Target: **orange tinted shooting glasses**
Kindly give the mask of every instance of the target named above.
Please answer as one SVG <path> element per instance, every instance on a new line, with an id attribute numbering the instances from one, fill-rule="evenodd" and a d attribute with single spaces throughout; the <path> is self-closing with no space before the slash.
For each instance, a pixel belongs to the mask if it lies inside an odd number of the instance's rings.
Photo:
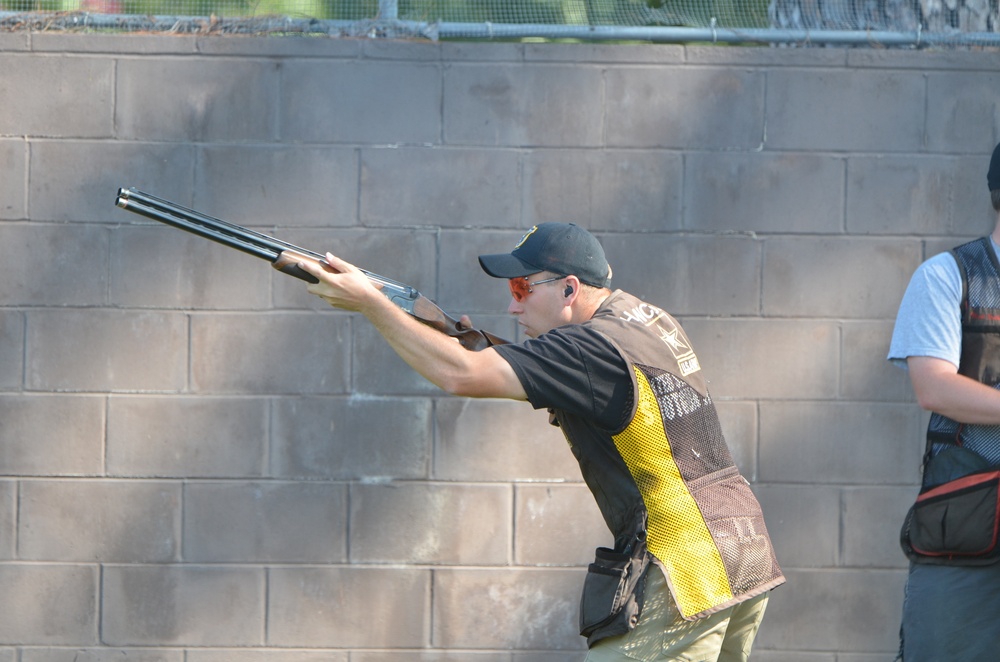
<path id="1" fill-rule="evenodd" d="M 532 282 L 528 282 L 528 276 L 508 279 L 511 294 L 515 301 L 519 303 L 524 301 L 528 295 L 533 292 L 532 287 L 536 285 L 557 281 L 566 278 L 566 276 L 559 276 Z"/>

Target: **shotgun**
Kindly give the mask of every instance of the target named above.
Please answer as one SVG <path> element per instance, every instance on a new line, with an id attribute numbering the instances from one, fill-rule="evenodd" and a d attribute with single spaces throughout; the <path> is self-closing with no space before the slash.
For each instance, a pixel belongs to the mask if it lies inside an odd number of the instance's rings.
<path id="1" fill-rule="evenodd" d="M 119 188 L 115 206 L 189 232 L 271 262 L 275 269 L 310 283 L 319 282 L 316 278 L 298 267 L 299 262 L 308 261 L 325 264 L 324 256 L 262 233 L 191 210 L 133 188 Z M 478 351 L 487 347 L 509 342 L 486 331 L 462 327 L 459 321 L 448 315 L 432 301 L 410 286 L 367 271 L 361 270 L 392 302 L 421 322 L 459 341 L 466 349 Z"/>

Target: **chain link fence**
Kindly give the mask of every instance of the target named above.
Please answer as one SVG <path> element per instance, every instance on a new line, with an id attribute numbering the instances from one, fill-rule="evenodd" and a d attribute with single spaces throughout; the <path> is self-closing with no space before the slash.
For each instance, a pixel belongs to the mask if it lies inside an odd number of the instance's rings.
<path id="1" fill-rule="evenodd" d="M 0 0 L 0 29 L 159 31 L 218 34 L 317 35 L 386 38 L 596 41 L 753 44 L 842 45 L 889 47 L 1000 48 L 1000 0 Z"/>

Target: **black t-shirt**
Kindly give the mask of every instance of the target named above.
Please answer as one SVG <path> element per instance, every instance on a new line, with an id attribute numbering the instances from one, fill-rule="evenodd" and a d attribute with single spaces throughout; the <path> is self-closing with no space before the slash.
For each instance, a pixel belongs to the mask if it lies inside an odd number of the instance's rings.
<path id="1" fill-rule="evenodd" d="M 529 403 L 536 409 L 555 409 L 591 421 L 599 427 L 615 433 L 627 423 L 632 399 L 632 382 L 627 363 L 608 339 L 587 325 L 573 324 L 561 327 L 519 344 L 498 345 L 493 348 L 513 367 L 526 393 Z"/>

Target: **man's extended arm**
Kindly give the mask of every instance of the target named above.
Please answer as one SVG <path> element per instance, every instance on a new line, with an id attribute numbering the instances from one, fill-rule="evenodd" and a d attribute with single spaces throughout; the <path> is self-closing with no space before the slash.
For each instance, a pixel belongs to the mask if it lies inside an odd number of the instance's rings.
<path id="1" fill-rule="evenodd" d="M 327 271 L 317 264 L 305 262 L 298 266 L 318 278 L 319 283 L 308 286 L 308 291 L 319 296 L 335 307 L 362 313 L 373 325 L 403 360 L 424 377 L 445 391 L 456 395 L 474 397 L 492 397 L 525 400 L 526 394 L 511 366 L 492 348 L 476 351 L 468 351 L 453 339 L 419 322 L 390 302 L 359 269 L 327 252 L 326 261 L 334 271 Z"/>
<path id="2" fill-rule="evenodd" d="M 935 412 L 962 423 L 992 425 L 1000 425 L 1000 391 L 977 381 L 959 374 L 955 365 L 943 359 L 921 356 L 911 356 L 906 359 L 910 376 L 918 402 L 923 409 Z"/>

